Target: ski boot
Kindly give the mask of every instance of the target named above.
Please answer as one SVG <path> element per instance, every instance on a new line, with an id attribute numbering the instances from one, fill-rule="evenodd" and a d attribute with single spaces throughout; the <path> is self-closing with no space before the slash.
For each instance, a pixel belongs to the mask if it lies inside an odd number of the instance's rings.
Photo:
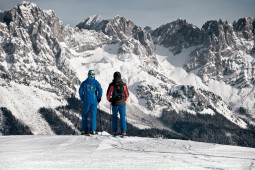
<path id="1" fill-rule="evenodd" d="M 90 131 L 92 132 L 89 134 L 94 135 L 96 135 L 98 133 L 94 131 Z"/>
<path id="2" fill-rule="evenodd" d="M 124 130 L 121 134 L 122 137 L 125 137 L 126 136 L 126 132 Z"/>
<path id="3" fill-rule="evenodd" d="M 81 131 L 81 135 L 88 135 L 88 131 Z"/>

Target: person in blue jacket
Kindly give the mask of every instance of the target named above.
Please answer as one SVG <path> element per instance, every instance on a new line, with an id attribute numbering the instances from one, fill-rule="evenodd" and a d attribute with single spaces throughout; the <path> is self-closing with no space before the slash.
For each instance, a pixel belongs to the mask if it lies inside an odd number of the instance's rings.
<path id="1" fill-rule="evenodd" d="M 88 78 L 84 81 L 82 83 L 80 86 L 79 90 L 79 94 L 80 98 L 83 102 L 82 118 L 81 127 L 81 134 L 88 134 L 90 133 L 94 135 L 95 133 L 96 135 L 96 122 L 97 106 L 100 101 L 101 101 L 102 93 L 102 89 L 100 84 L 95 78 L 95 71 L 93 70 L 89 70 L 88 74 Z M 88 118 L 89 112 L 91 115 L 91 119 L 90 128 L 88 128 Z"/>

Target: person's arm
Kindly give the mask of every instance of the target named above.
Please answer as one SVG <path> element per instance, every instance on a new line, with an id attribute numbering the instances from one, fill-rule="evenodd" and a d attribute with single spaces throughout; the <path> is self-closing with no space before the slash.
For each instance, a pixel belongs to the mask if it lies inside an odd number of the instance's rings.
<path id="1" fill-rule="evenodd" d="M 112 85 L 109 85 L 109 86 L 107 90 L 107 99 L 110 103 L 111 101 L 111 99 L 114 88 Z"/>
<path id="2" fill-rule="evenodd" d="M 103 91 L 100 83 L 97 81 L 97 92 L 98 90 L 97 97 L 97 101 L 100 102 L 101 100 Z"/>
<path id="3" fill-rule="evenodd" d="M 79 95 L 81 100 L 83 101 L 84 97 L 84 82 L 80 85 L 79 90 Z"/>
<path id="4" fill-rule="evenodd" d="M 124 88 L 125 100 L 126 102 L 129 96 L 129 92 L 127 87 L 125 83 Z"/>

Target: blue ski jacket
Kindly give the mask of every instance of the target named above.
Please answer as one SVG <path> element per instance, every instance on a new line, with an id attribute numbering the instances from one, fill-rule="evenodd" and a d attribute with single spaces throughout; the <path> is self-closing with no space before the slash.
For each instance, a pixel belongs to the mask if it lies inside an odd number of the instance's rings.
<path id="1" fill-rule="evenodd" d="M 84 103 L 91 104 L 97 104 L 100 100 L 101 102 L 102 93 L 102 89 L 100 84 L 95 78 L 89 77 L 84 81 L 83 81 L 81 85 L 80 84 L 79 93 L 80 98 Z"/>

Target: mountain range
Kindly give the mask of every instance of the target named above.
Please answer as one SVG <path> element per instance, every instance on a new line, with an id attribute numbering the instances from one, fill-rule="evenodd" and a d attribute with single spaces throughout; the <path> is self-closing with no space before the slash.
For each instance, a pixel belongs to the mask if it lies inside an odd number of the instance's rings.
<path id="1" fill-rule="evenodd" d="M 130 134 L 155 137 L 159 136 L 254 147 L 255 130 L 255 114 L 254 109 L 255 93 L 254 89 L 255 47 L 255 19 L 251 17 L 242 18 L 232 23 L 228 21 L 209 21 L 204 24 L 201 29 L 183 19 L 178 20 L 165 24 L 154 30 L 149 27 L 141 28 L 131 21 L 121 16 L 116 16 L 111 19 L 104 19 L 97 15 L 92 16 L 77 24 L 75 28 L 65 26 L 52 10 L 44 10 L 33 3 L 23 1 L 9 11 L 0 11 L 0 92 L 1 96 L 0 103 L 1 126 L 0 131 L 1 135 L 20 134 L 64 134 L 79 133 L 77 122 L 80 118 L 80 102 L 77 98 L 79 85 L 87 76 L 88 69 L 96 69 L 96 78 L 101 84 L 105 93 L 115 71 L 120 71 L 124 80 L 127 84 L 131 95 L 127 104 L 127 118 L 130 125 Z M 103 128 L 110 130 L 109 126 L 110 116 L 110 105 L 104 97 L 97 111 L 103 113 Z M 64 126 L 67 128 L 61 132 L 55 130 Z"/>

